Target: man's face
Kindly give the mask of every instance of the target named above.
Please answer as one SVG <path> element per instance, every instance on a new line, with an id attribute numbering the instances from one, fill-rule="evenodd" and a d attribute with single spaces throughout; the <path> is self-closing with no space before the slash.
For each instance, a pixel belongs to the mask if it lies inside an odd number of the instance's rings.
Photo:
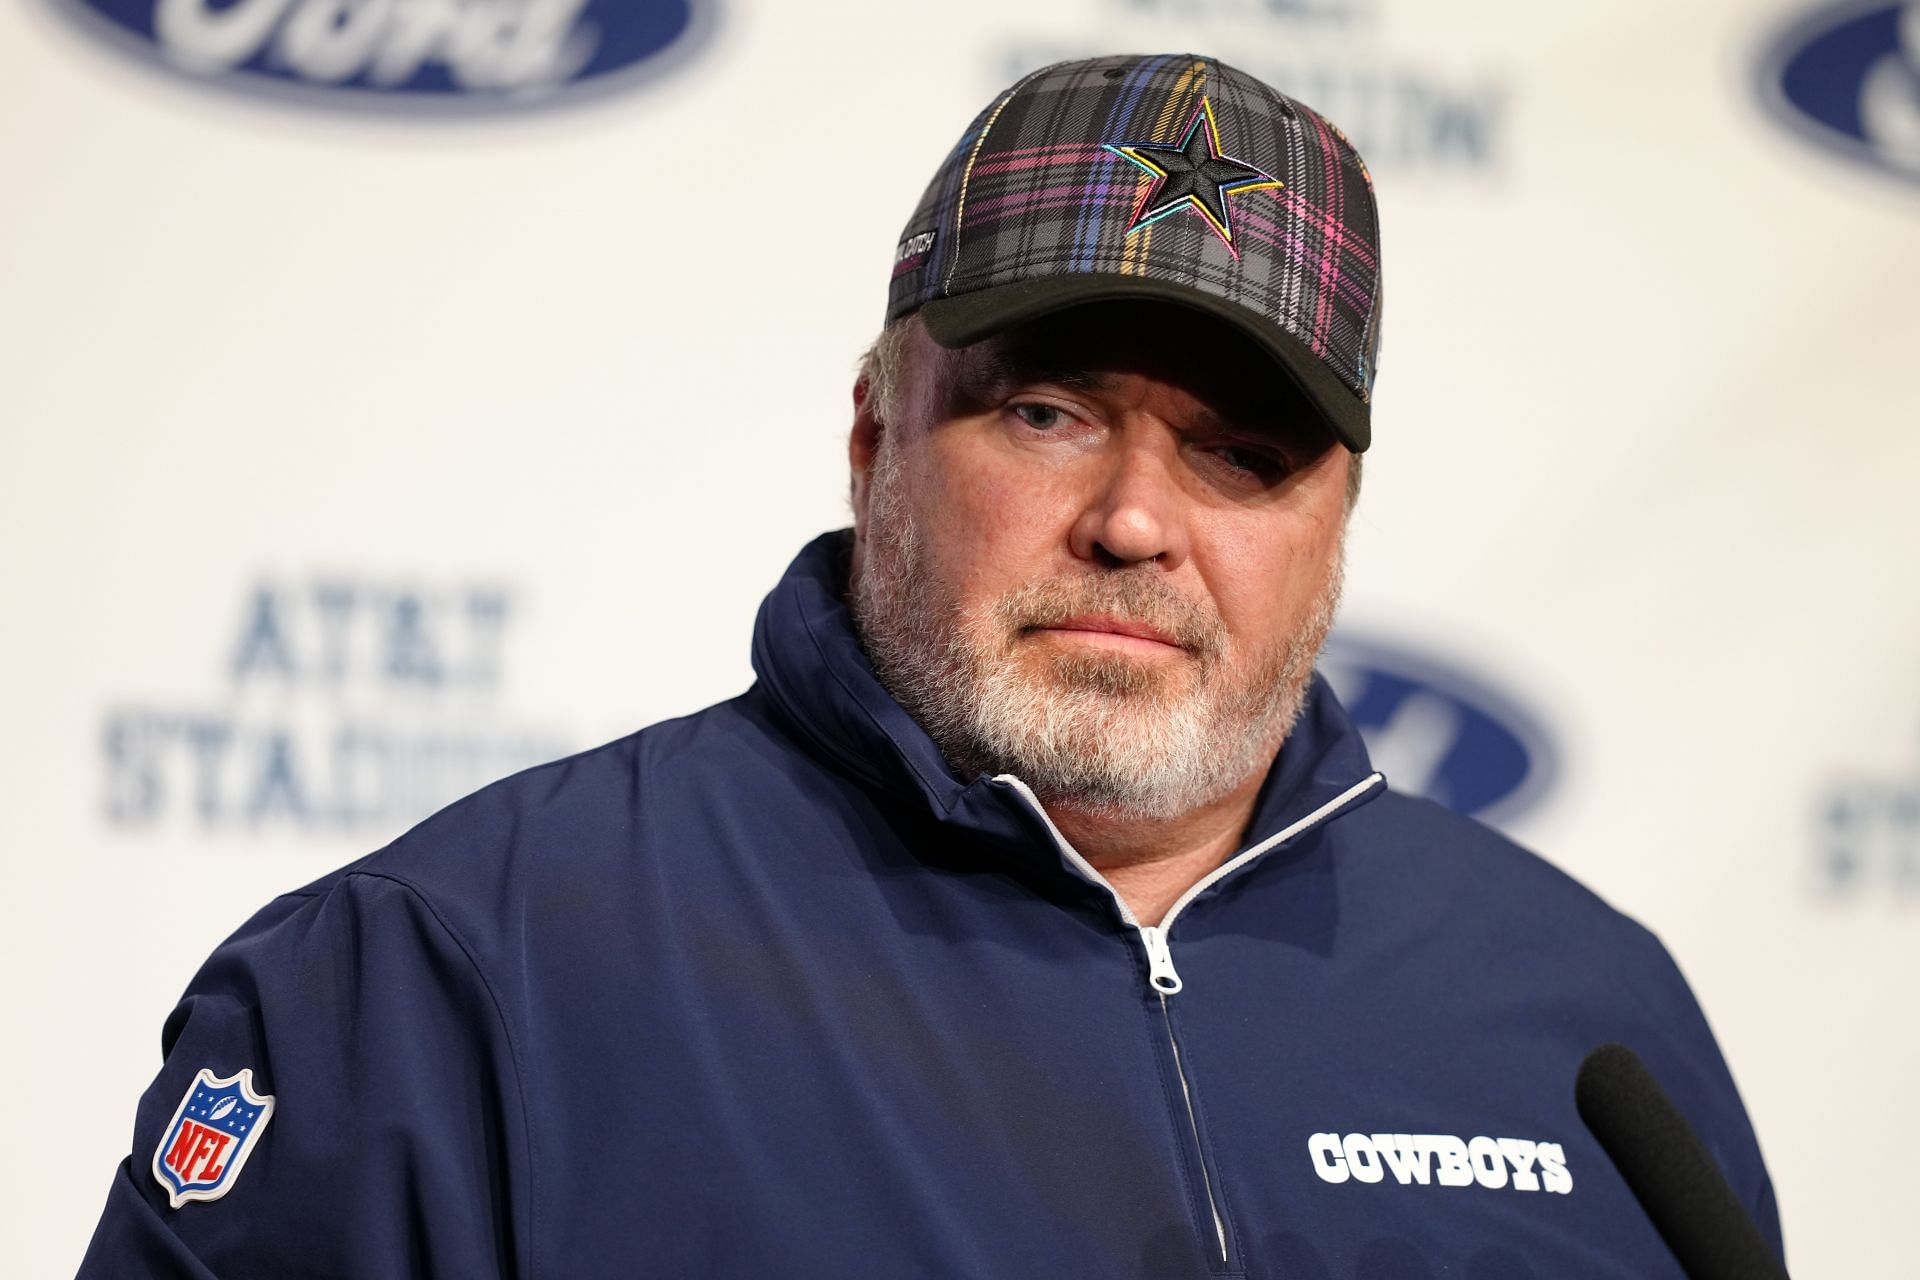
<path id="1" fill-rule="evenodd" d="M 856 528 L 852 607 L 877 673 L 962 772 L 1015 772 L 1043 797 L 1118 816 L 1173 817 L 1214 801 L 1265 768 L 1294 718 L 1338 597 L 1349 455 L 1321 427 L 1282 374 L 1240 336 L 1209 318 L 1160 303 L 1077 307 L 960 351 L 941 350 L 914 325 L 894 421 L 881 422 L 871 397 L 862 396 L 852 444 Z"/>

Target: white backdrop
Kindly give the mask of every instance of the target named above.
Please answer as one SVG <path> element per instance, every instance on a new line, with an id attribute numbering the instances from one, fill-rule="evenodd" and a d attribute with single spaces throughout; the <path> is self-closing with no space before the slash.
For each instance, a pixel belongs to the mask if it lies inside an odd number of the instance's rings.
<path id="1" fill-rule="evenodd" d="M 0 1164 L 15 1275 L 66 1275 L 77 1265 L 158 1056 L 159 1025 L 199 960 L 262 901 L 383 843 L 425 805 L 509 769 L 729 696 L 748 683 L 747 634 L 758 600 L 807 536 L 842 522 L 851 362 L 879 323 L 893 243 L 930 170 L 977 107 L 1038 60 L 1093 50 L 1200 49 L 1267 76 L 1349 127 L 1377 174 L 1390 302 L 1366 492 L 1353 529 L 1346 628 L 1473 674 L 1532 715 L 1551 738 L 1553 778 L 1502 825 L 1661 933 L 1693 981 L 1742 1087 L 1779 1191 L 1797 1276 L 1909 1275 L 1906 1085 L 1920 1070 L 1913 987 L 1920 950 L 1919 398 L 1912 389 L 1920 277 L 1920 182 L 1794 133 L 1757 87 L 1774 33 L 1820 4 L 1355 0 L 982 0 L 964 5 L 726 3 L 650 73 L 571 104 L 431 119 L 237 93 L 139 58 L 69 17 L 80 0 L 22 0 L 0 10 L 0 431 L 0 674 L 9 800 L 0 816 L 8 1121 L 24 1156 Z M 858 198 L 818 199 L 824 174 L 857 175 Z"/>

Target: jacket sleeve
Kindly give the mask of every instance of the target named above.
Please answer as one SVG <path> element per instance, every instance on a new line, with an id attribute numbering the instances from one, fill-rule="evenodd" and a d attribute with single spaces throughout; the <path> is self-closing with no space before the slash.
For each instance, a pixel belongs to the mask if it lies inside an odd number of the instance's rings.
<path id="1" fill-rule="evenodd" d="M 474 957 L 413 888 L 383 875 L 356 871 L 333 880 L 323 892 L 289 896 L 271 904 L 218 949 L 197 975 L 163 1030 L 164 1065 L 138 1106 L 131 1156 L 120 1167 L 79 1274 L 81 1280 L 419 1276 L 467 1280 L 528 1275 L 530 1148 L 508 1026 Z M 179 1136 L 203 1069 L 222 1080 L 247 1069 L 255 1093 L 272 1097 L 271 1109 L 239 1162 L 240 1141 L 211 1136 L 196 1149 Z M 186 1189 L 218 1196 L 172 1204 L 183 1187 L 162 1182 L 169 1155 L 193 1177 L 222 1174 L 213 1188 L 188 1182 Z M 203 1097 L 193 1115 L 219 1114 Z"/>

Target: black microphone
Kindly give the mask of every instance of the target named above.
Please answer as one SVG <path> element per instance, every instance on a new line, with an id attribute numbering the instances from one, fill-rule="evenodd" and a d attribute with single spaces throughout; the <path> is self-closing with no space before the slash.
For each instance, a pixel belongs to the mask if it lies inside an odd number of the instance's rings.
<path id="1" fill-rule="evenodd" d="M 1788 1280 L 1788 1276 L 1705 1147 L 1640 1058 L 1622 1044 L 1602 1044 L 1587 1055 L 1578 1072 L 1575 1094 L 1579 1113 L 1691 1280 Z"/>

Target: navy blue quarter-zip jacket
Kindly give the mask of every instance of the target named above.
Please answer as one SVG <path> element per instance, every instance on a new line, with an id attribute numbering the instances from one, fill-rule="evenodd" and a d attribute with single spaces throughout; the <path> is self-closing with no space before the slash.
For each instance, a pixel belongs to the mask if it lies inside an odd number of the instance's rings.
<path id="1" fill-rule="evenodd" d="M 270 904 L 214 953 L 164 1027 L 165 1064 L 147 1095 L 81 1276 L 198 1278 L 991 1277 L 1554 1280 L 1679 1277 L 1679 1269 L 1574 1111 L 1573 1078 L 1583 1054 L 1606 1040 L 1635 1048 L 1687 1114 L 1776 1249 L 1780 1234 L 1768 1177 L 1733 1083 L 1688 987 L 1657 940 L 1555 869 L 1485 828 L 1387 787 L 1324 683 L 1270 769 L 1241 852 L 1201 882 L 1154 928 L 1142 928 L 1013 776 L 960 778 L 871 672 L 841 599 L 841 534 L 808 545 L 761 608 L 752 645 L 758 682 L 739 698 L 495 784 L 434 816 L 380 852 Z"/>

